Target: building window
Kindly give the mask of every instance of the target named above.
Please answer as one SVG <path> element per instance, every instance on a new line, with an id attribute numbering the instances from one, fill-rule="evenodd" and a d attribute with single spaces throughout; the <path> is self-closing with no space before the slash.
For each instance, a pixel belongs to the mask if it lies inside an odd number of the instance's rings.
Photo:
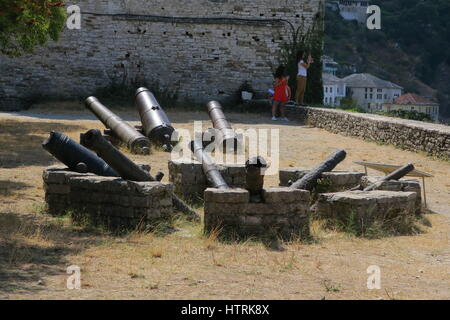
<path id="1" fill-rule="evenodd" d="M 373 99 L 373 94 L 370 94 L 370 99 Z"/>
<path id="2" fill-rule="evenodd" d="M 373 88 L 370 88 L 370 92 L 373 92 Z"/>
<path id="3" fill-rule="evenodd" d="M 365 99 L 368 99 L 368 94 L 366 93 L 365 95 Z"/>
<path id="4" fill-rule="evenodd" d="M 377 94 L 377 99 L 380 99 L 381 100 L 383 95 L 381 94 Z"/>
<path id="5" fill-rule="evenodd" d="M 383 90 L 381 89 L 377 89 L 377 92 L 383 92 Z"/>

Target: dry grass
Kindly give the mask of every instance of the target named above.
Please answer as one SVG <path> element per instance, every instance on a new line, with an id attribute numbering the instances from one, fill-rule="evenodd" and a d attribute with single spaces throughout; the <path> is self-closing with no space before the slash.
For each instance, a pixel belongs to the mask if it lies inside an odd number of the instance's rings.
<path id="1" fill-rule="evenodd" d="M 0 298 L 17 299 L 274 299 L 405 299 L 450 299 L 450 245 L 449 218 L 439 214 L 427 216 L 433 227 L 422 227 L 427 232 L 413 236 L 405 236 L 371 240 L 358 238 L 335 231 L 325 231 L 320 221 L 313 221 L 312 230 L 315 241 L 310 243 L 295 242 L 282 244 L 282 250 L 272 250 L 260 242 L 224 243 L 217 240 L 217 232 L 204 236 L 200 225 L 181 220 L 175 221 L 177 232 L 144 233 L 137 231 L 118 237 L 105 232 L 74 226 L 68 218 L 51 218 L 43 215 L 42 169 L 56 162 L 41 149 L 40 144 L 50 130 L 57 129 L 78 140 L 79 133 L 92 128 L 103 128 L 97 121 L 2 117 L 0 123 Z M 296 166 L 312 166 L 338 147 L 346 149 L 350 157 L 337 169 L 360 170 L 352 161 L 365 160 L 376 162 L 399 163 L 414 162 L 417 167 L 437 176 L 429 181 L 429 202 L 433 211 L 450 215 L 450 163 L 428 158 L 422 155 L 328 133 L 322 130 L 290 124 L 284 125 L 270 123 L 265 116 L 230 114 L 235 126 L 243 128 L 256 127 L 263 128 L 276 127 L 281 129 L 281 167 Z M 149 157 L 132 156 L 137 162 L 150 163 L 153 171 L 167 171 L 168 153 L 156 152 Z M 72 291 L 66 289 L 66 268 L 74 264 L 80 266 L 82 274 L 82 290 Z M 382 273 L 382 290 L 367 290 L 367 268 L 371 265 L 380 265 Z M 207 115 L 200 113 L 178 113 L 169 115 L 178 128 L 191 128 L 191 120 L 207 119 Z M 271 176 L 266 179 L 267 186 L 277 185 L 278 176 Z M 80 113 L 65 111 L 69 119 Z M 137 120 L 136 116 L 130 113 L 129 118 Z"/>

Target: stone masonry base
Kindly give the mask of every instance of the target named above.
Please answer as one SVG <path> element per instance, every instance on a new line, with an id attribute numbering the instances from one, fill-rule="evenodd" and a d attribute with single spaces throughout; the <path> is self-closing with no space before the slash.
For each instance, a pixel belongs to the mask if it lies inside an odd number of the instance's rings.
<path id="1" fill-rule="evenodd" d="M 174 192 L 181 197 L 187 200 L 199 200 L 203 199 L 204 191 L 208 188 L 208 184 L 200 162 L 192 161 L 177 160 L 175 161 L 169 161 L 168 168 L 169 166 L 169 180 L 174 186 Z M 221 175 L 230 187 L 239 188 L 245 187 L 245 165 L 218 165 Z"/>
<path id="2" fill-rule="evenodd" d="M 91 174 L 80 174 L 69 171 L 62 167 L 48 167 L 43 173 L 45 196 L 48 212 L 53 215 L 64 215 L 70 211 L 74 220 L 80 222 L 86 222 L 112 229 L 133 229 L 139 227 L 152 226 L 164 220 L 169 220 L 173 214 L 172 199 L 172 185 L 158 182 L 132 182 L 113 177 L 102 177 Z"/>
<path id="3" fill-rule="evenodd" d="M 205 191 L 205 233 L 218 232 L 221 238 L 244 239 L 250 237 L 261 237 L 276 236 L 287 240 L 304 238 L 309 236 L 310 198 L 310 194 L 308 191 L 285 188 L 271 188 L 263 191 L 263 203 L 251 203 L 248 190 L 242 189 L 221 190 L 210 188 Z"/>

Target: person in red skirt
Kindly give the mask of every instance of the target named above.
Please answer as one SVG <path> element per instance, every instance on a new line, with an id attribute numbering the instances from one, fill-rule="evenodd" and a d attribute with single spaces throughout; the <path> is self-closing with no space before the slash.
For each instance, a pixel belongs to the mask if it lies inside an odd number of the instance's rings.
<path id="1" fill-rule="evenodd" d="M 274 121 L 278 120 L 276 116 L 279 108 L 282 121 L 290 121 L 286 118 L 285 111 L 285 107 L 286 103 L 290 100 L 291 92 L 290 87 L 289 89 L 288 83 L 289 77 L 285 73 L 285 66 L 280 66 L 276 71 L 274 76 L 275 80 L 274 86 L 275 92 L 273 96 L 272 115 L 272 120 Z"/>

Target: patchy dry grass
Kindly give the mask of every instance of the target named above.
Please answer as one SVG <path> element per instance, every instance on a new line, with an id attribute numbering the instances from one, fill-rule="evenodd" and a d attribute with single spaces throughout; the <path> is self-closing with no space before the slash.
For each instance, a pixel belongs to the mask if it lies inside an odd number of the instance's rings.
<path id="1" fill-rule="evenodd" d="M 114 236 L 104 231 L 72 225 L 69 217 L 52 218 L 43 214 L 42 168 L 57 163 L 41 149 L 40 144 L 52 129 L 60 130 L 77 140 L 80 132 L 93 128 L 102 129 L 102 124 L 96 121 L 73 119 L 85 112 L 63 111 L 68 120 L 49 120 L 42 109 L 39 118 L 0 117 L 0 298 L 17 299 L 283 299 L 450 299 L 450 223 L 448 217 L 438 214 L 427 215 L 432 227 L 422 226 L 425 232 L 421 234 L 370 240 L 358 238 L 335 230 L 325 230 L 321 221 L 312 221 L 313 242 L 283 243 L 276 251 L 259 242 L 224 243 L 217 240 L 217 232 L 207 236 L 203 235 L 201 225 L 179 219 L 175 222 L 176 232 L 167 232 L 162 225 L 160 232 L 146 233 L 138 230 L 122 236 Z M 294 123 L 283 125 L 271 123 L 265 116 L 229 114 L 236 128 L 279 128 L 281 132 L 282 167 L 295 166 L 311 166 L 323 159 L 337 147 L 347 149 L 349 156 L 337 169 L 362 170 L 352 161 L 361 160 L 391 163 L 413 162 L 420 169 L 433 174 L 437 177 L 429 180 L 429 202 L 434 212 L 450 214 L 450 164 L 410 152 L 331 134 L 319 129 L 299 126 Z M 131 156 L 136 162 L 151 163 L 153 172 L 167 170 L 168 154 L 156 151 L 150 156 Z M 66 268 L 71 265 L 81 266 L 82 290 L 72 291 L 66 289 Z M 207 120 L 206 113 L 170 113 L 177 128 L 192 128 L 191 120 Z M 369 291 L 366 286 L 368 275 L 365 270 L 372 265 L 380 265 L 382 273 L 382 290 Z M 266 179 L 266 186 L 277 185 L 278 176 L 271 176 Z M 123 112 L 130 119 L 137 120 L 136 114 Z"/>

